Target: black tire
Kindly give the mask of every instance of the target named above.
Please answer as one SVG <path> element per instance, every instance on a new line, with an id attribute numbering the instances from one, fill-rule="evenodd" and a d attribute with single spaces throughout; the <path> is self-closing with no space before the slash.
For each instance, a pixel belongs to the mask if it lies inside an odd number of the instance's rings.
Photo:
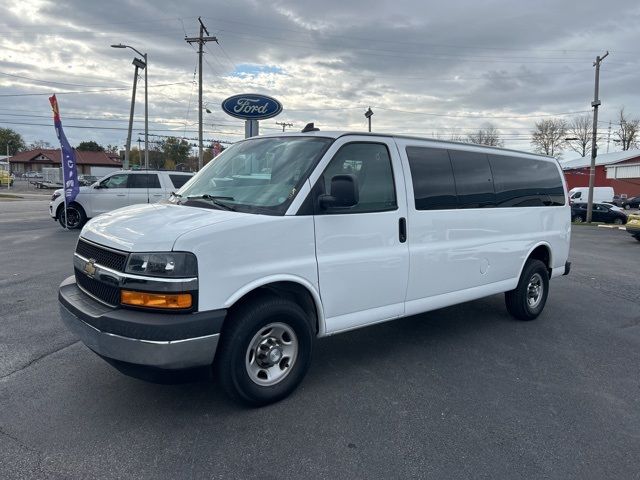
<path id="1" fill-rule="evenodd" d="M 625 210 L 630 210 L 631 206 L 629 204 L 625 204 L 624 207 Z"/>
<path id="2" fill-rule="evenodd" d="M 580 215 L 575 215 L 572 220 L 575 223 L 581 223 L 585 221 L 583 217 Z"/>
<path id="3" fill-rule="evenodd" d="M 529 259 L 525 265 L 521 275 L 516 289 L 505 293 L 505 301 L 508 312 L 517 319 L 527 321 L 537 318 L 543 310 L 547 299 L 549 287 L 549 278 L 547 268 L 544 263 L 536 259 Z M 530 288 L 534 288 L 537 281 L 539 281 L 540 289 L 534 303 L 532 303 L 533 298 L 533 292 L 530 296 Z"/>
<path id="4" fill-rule="evenodd" d="M 613 222 L 616 225 L 623 225 L 624 223 L 624 221 L 620 218 L 615 218 Z"/>
<path id="5" fill-rule="evenodd" d="M 64 206 L 60 206 L 58 214 L 58 220 L 60 224 L 63 228 L 74 229 L 80 229 L 86 222 L 87 218 L 83 208 L 79 204 L 75 203 L 70 203 L 72 204 L 68 205 L 66 210 L 68 219 L 68 224 L 66 223 L 65 216 L 65 211 Z"/>
<path id="6" fill-rule="evenodd" d="M 241 306 L 226 319 L 214 363 L 214 371 L 224 391 L 233 399 L 250 406 L 262 406 L 276 402 L 288 396 L 301 382 L 310 366 L 313 342 L 313 332 L 306 314 L 296 303 L 277 296 L 261 296 Z M 264 350 L 249 348 L 258 339 L 268 339 L 269 335 L 263 335 L 272 325 L 283 325 L 294 332 L 293 341 L 297 341 L 297 351 L 290 368 L 277 383 L 268 385 L 259 384 L 261 372 L 257 376 L 249 373 L 250 368 L 261 368 L 252 352 L 264 352 Z M 281 362 L 264 369 L 275 372 L 274 377 L 287 370 L 280 365 L 287 359 L 283 356 Z M 262 346 L 267 340 L 262 340 Z M 290 366 L 285 362 L 284 367 Z"/>

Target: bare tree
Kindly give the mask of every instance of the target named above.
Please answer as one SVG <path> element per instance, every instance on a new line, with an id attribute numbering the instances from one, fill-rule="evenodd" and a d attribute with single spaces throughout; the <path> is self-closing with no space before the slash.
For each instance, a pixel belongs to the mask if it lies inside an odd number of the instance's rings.
<path id="1" fill-rule="evenodd" d="M 630 119 L 625 116 L 624 107 L 620 110 L 619 117 L 619 128 L 615 133 L 617 139 L 614 139 L 615 142 L 619 143 L 623 151 L 629 150 L 631 148 L 636 148 L 638 145 L 638 137 L 640 126 L 640 120 L 636 119 Z"/>
<path id="2" fill-rule="evenodd" d="M 556 157 L 560 156 L 564 148 L 566 143 L 565 139 L 567 130 L 567 122 L 562 119 L 545 119 L 535 123 L 535 129 L 532 134 L 531 144 L 537 152 Z"/>
<path id="3" fill-rule="evenodd" d="M 29 144 L 28 148 L 31 150 L 52 149 L 54 148 L 52 144 L 50 142 L 43 140 L 39 139 Z"/>
<path id="4" fill-rule="evenodd" d="M 504 143 L 500 136 L 499 130 L 492 124 L 488 124 L 484 126 L 486 127 L 480 129 L 475 132 L 467 135 L 467 141 L 470 143 L 492 146 L 502 146 Z"/>
<path id="5" fill-rule="evenodd" d="M 592 119 L 591 115 L 588 114 L 576 117 L 569 123 L 566 133 L 568 137 L 567 144 L 570 148 L 581 155 L 581 157 L 585 157 L 591 152 L 592 132 Z"/>

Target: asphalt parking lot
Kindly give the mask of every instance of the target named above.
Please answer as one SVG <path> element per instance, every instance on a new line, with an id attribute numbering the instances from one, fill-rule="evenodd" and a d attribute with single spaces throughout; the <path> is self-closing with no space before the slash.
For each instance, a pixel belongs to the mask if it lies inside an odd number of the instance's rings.
<path id="1" fill-rule="evenodd" d="M 58 283 L 72 273 L 71 256 L 78 233 L 64 231 L 48 217 L 44 200 L 0 201 L 0 478 L 348 478 L 473 478 L 640 479 L 640 243 L 622 230 L 580 226 L 573 227 L 570 276 L 554 279 L 544 314 L 535 322 L 516 322 L 507 315 L 501 295 L 321 340 L 317 343 L 312 368 L 300 388 L 288 399 L 263 409 L 247 410 L 228 401 L 211 381 L 179 385 L 156 385 L 125 377 L 76 341 L 60 322 L 56 299 Z"/>

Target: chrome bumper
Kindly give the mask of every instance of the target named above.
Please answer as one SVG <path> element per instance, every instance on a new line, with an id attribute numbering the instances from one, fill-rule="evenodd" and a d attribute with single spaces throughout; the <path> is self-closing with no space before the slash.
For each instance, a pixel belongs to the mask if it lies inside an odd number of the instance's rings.
<path id="1" fill-rule="evenodd" d="M 167 333 L 163 332 L 163 340 L 135 338 L 101 330 L 88 322 L 100 325 L 116 324 L 121 328 L 135 332 L 139 330 L 153 334 L 154 330 L 153 319 L 158 318 L 157 330 L 166 326 L 165 318 L 172 318 L 164 314 L 153 314 L 110 308 L 99 303 L 89 297 L 77 287 L 72 276 L 60 285 L 59 299 L 60 315 L 65 325 L 88 347 L 100 356 L 131 364 L 167 370 L 179 370 L 212 365 L 219 339 L 219 332 L 225 313 L 215 312 L 209 323 L 206 312 L 198 314 L 181 316 L 186 328 L 190 324 L 190 317 L 195 317 L 197 325 L 194 331 L 203 332 L 203 326 L 208 329 L 208 334 L 185 338 L 166 339 Z M 135 322 L 136 316 L 141 318 L 140 324 Z M 185 336 L 183 329 L 178 337 Z M 121 320 L 126 313 L 126 321 Z"/>

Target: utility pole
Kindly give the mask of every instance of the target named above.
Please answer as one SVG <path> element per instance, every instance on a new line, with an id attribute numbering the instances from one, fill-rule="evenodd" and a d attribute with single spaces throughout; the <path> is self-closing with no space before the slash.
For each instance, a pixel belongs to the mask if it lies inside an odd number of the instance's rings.
<path id="1" fill-rule="evenodd" d="M 127 137 L 125 147 L 125 156 L 123 168 L 127 171 L 130 167 L 130 155 L 131 141 L 134 112 L 137 82 L 138 78 L 138 69 L 146 67 L 146 64 L 137 58 L 134 58 L 133 62 L 132 62 L 135 68 L 134 71 L 134 75 L 132 95 L 130 110 L 129 124 L 128 129 Z"/>
<path id="2" fill-rule="evenodd" d="M 607 140 L 607 153 L 609 153 L 610 138 L 611 134 L 611 121 L 609 121 L 608 131 Z"/>
<path id="3" fill-rule="evenodd" d="M 597 135 L 598 113 L 598 108 L 601 103 L 599 99 L 599 83 L 600 63 L 609 55 L 608 50 L 602 57 L 597 56 L 593 65 L 596 67 L 595 74 L 594 100 L 591 104 L 594 110 L 592 136 L 591 164 L 590 168 L 589 185 L 587 211 L 587 223 L 592 222 L 593 197 L 593 193 L 595 181 L 595 169 L 597 153 Z"/>
<path id="4" fill-rule="evenodd" d="M 293 125 L 292 123 L 280 122 L 276 122 L 276 125 L 282 126 L 282 132 L 285 132 L 285 128 L 288 127 L 293 127 Z"/>
<path id="5" fill-rule="evenodd" d="M 200 24 L 199 37 L 185 37 L 185 41 L 190 44 L 194 43 L 198 43 L 199 47 L 198 51 L 199 61 L 199 141 L 199 154 L 198 169 L 200 170 L 203 165 L 203 124 L 202 113 L 203 109 L 202 96 L 202 69 L 203 47 L 206 42 L 211 41 L 219 42 L 216 37 L 210 35 L 206 27 L 199 16 L 198 20 Z M 203 34 L 206 33 L 206 38 Z"/>

